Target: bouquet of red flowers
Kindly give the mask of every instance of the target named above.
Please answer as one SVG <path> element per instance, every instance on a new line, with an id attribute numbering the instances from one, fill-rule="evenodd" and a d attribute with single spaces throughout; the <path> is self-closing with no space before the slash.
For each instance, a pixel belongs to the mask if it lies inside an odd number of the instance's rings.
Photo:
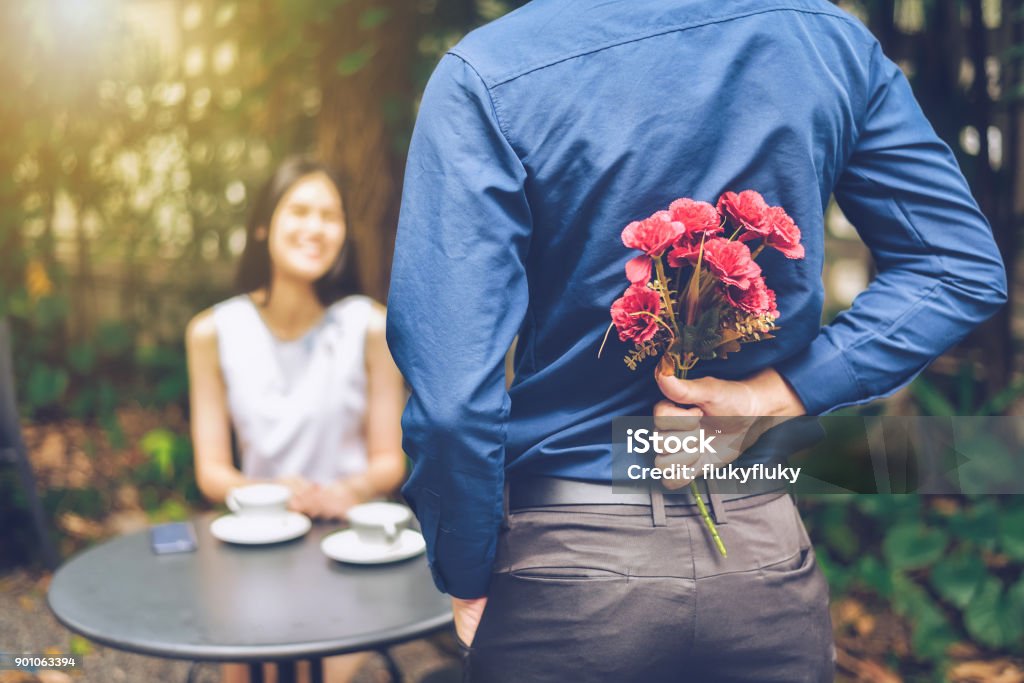
<path id="1" fill-rule="evenodd" d="M 790 259 L 803 259 L 804 249 L 800 242 L 800 230 L 782 207 L 769 205 L 757 191 L 747 190 L 739 193 L 725 192 L 716 205 L 687 198 L 676 199 L 669 208 L 626 226 L 621 235 L 625 246 L 644 252 L 626 263 L 626 276 L 630 283 L 623 296 L 611 304 L 611 319 L 621 341 L 632 341 L 635 347 L 624 360 L 634 371 L 642 359 L 663 354 L 680 379 L 701 360 L 726 358 L 728 354 L 739 351 L 742 344 L 771 338 L 778 315 L 775 292 L 768 287 L 755 259 L 767 247 L 774 248 Z"/>
<path id="2" fill-rule="evenodd" d="M 681 379 L 701 360 L 723 358 L 741 349 L 741 345 L 771 338 L 779 316 L 775 292 L 769 288 L 755 259 L 766 247 L 776 249 L 790 260 L 804 258 L 800 229 L 782 207 L 769 205 L 757 191 L 746 190 L 739 193 L 725 192 L 715 205 L 687 198 L 676 199 L 668 208 L 626 226 L 621 235 L 624 246 L 644 252 L 626 263 L 626 276 L 630 283 L 623 296 L 611 305 L 611 319 L 621 341 L 634 343 L 634 349 L 623 359 L 632 371 L 646 358 L 660 356 L 673 367 L 675 376 Z M 691 487 L 702 516 L 722 556 L 727 553 L 694 482 Z"/>

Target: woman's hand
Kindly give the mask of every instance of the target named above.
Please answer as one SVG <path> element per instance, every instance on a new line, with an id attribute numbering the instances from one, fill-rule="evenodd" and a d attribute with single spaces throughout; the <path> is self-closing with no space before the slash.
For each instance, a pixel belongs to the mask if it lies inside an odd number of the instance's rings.
<path id="1" fill-rule="evenodd" d="M 289 502 L 289 509 L 316 519 L 345 519 L 350 508 L 365 501 L 353 486 L 343 479 L 328 485 L 313 483 L 299 477 L 287 477 L 276 481 L 286 486 L 292 491 L 292 497 Z"/>
<path id="2" fill-rule="evenodd" d="M 292 494 L 288 504 L 290 510 L 304 514 L 311 517 L 319 517 L 320 497 L 318 485 L 298 476 L 290 476 L 277 479 L 276 483 L 286 486 Z"/>
<path id="3" fill-rule="evenodd" d="M 319 495 L 319 517 L 334 519 L 345 519 L 350 508 L 363 502 L 362 498 L 348 482 L 342 480 L 320 488 Z"/>

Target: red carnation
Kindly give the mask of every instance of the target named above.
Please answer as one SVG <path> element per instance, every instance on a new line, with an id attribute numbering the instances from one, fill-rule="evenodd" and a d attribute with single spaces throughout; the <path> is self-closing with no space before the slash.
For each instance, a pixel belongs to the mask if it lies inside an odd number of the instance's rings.
<path id="1" fill-rule="evenodd" d="M 753 190 L 744 190 L 738 194 L 731 192 L 725 192 L 718 201 L 718 211 L 732 219 L 738 227 L 742 227 L 752 232 L 763 235 L 767 234 L 766 229 L 762 227 L 764 218 L 769 206 L 760 193 Z"/>
<path id="2" fill-rule="evenodd" d="M 634 284 L 627 288 L 623 296 L 615 301 L 611 307 L 611 316 L 621 341 L 632 341 L 638 344 L 642 344 L 653 338 L 659 328 L 656 318 L 661 312 L 661 302 L 659 294 L 644 285 Z"/>
<path id="3" fill-rule="evenodd" d="M 735 307 L 755 315 L 768 314 L 776 319 L 780 316 L 777 308 L 775 291 L 767 287 L 764 277 L 758 277 L 751 280 L 750 285 L 745 291 L 734 287 L 725 287 L 726 295 L 730 303 Z"/>
<path id="4" fill-rule="evenodd" d="M 622 240 L 625 246 L 645 252 L 649 256 L 653 258 L 661 256 L 668 247 L 679 237 L 684 233 L 684 227 L 681 223 L 674 221 L 668 211 L 659 211 L 648 218 L 641 221 L 635 221 L 626 226 L 622 233 Z"/>
<path id="5" fill-rule="evenodd" d="M 689 235 L 683 235 L 675 244 L 673 249 L 668 252 L 668 262 L 671 267 L 676 268 L 684 266 L 687 261 L 695 263 L 700 252 L 701 239 L 691 239 Z"/>
<path id="6" fill-rule="evenodd" d="M 746 244 L 736 241 L 730 241 L 723 238 L 715 238 L 705 242 L 703 259 L 712 273 L 724 284 L 743 290 L 748 289 L 752 280 L 759 277 L 761 273 L 761 269 L 753 259 L 750 251 Z"/>
<path id="7" fill-rule="evenodd" d="M 795 223 L 782 207 L 770 207 L 766 213 L 763 224 L 768 231 L 766 243 L 779 251 L 789 259 L 802 259 L 805 255 L 804 246 L 800 244 L 801 232 Z"/>
<path id="8" fill-rule="evenodd" d="M 631 284 L 641 284 L 645 285 L 651 280 L 653 260 L 646 255 L 642 255 L 629 260 L 626 264 L 625 269 L 627 278 Z"/>
<path id="9" fill-rule="evenodd" d="M 709 203 L 698 201 L 688 198 L 681 198 L 672 202 L 669 209 L 672 219 L 683 224 L 688 236 L 698 236 L 704 234 L 710 236 L 722 233 L 724 229 L 721 223 L 721 217 L 717 209 Z"/>

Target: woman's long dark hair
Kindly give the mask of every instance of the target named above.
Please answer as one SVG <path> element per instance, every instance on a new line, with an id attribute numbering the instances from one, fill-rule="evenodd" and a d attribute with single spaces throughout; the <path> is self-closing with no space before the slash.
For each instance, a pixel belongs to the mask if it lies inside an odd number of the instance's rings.
<path id="1" fill-rule="evenodd" d="M 338 175 L 333 169 L 311 157 L 303 155 L 290 157 L 282 162 L 261 189 L 254 202 L 246 230 L 246 240 L 236 276 L 236 287 L 242 294 L 265 288 L 267 295 L 264 303 L 269 302 L 272 274 L 269 246 L 269 232 L 272 218 L 283 196 L 302 178 L 314 174 L 323 174 L 332 182 L 342 201 L 343 214 L 346 222 L 346 237 L 338 256 L 327 273 L 313 284 L 318 300 L 325 307 L 347 295 L 361 293 L 359 282 L 347 202 Z M 262 228 L 267 233 L 263 239 L 257 239 L 256 233 Z"/>

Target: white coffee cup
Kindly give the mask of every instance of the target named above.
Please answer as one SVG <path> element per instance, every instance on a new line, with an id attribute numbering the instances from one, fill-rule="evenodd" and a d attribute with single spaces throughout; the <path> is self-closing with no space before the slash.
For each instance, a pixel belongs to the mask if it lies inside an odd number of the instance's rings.
<path id="1" fill-rule="evenodd" d="M 392 545 L 396 543 L 403 530 L 408 527 L 412 519 L 412 512 L 408 507 L 399 504 L 386 502 L 371 502 L 352 507 L 347 511 L 348 518 L 351 528 L 355 530 L 360 542 L 372 545 Z"/>
<path id="2" fill-rule="evenodd" d="M 263 483 L 237 487 L 230 490 L 226 499 L 226 505 L 234 513 L 244 515 L 266 515 L 283 514 L 287 509 L 287 504 L 291 497 L 291 492 L 289 488 L 279 484 Z"/>

